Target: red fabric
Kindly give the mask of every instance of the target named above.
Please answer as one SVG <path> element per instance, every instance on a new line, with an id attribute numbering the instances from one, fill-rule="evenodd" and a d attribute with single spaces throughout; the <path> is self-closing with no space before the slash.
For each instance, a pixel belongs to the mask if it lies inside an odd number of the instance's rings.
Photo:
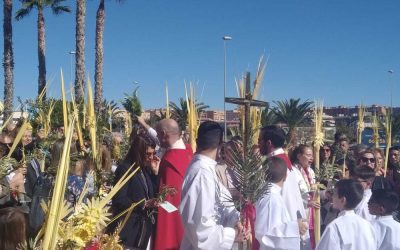
<path id="1" fill-rule="evenodd" d="M 248 202 L 247 201 L 242 211 L 242 215 L 244 219 L 244 226 L 247 230 L 249 228 L 247 228 L 250 224 L 251 229 L 252 239 L 252 250 L 258 250 L 260 247 L 259 243 L 255 237 L 255 230 L 254 230 L 256 215 L 256 211 L 255 207 L 252 203 Z"/>
<path id="2" fill-rule="evenodd" d="M 282 153 L 284 154 L 279 154 L 275 155 L 275 156 L 280 158 L 285 161 L 286 164 L 289 170 L 292 170 L 292 164 L 289 158 L 286 154 Z"/>
<path id="3" fill-rule="evenodd" d="M 159 173 L 160 177 L 160 188 L 164 185 L 176 188 L 177 194 L 172 197 L 168 197 L 165 199 L 179 209 L 180 199 L 181 201 L 181 189 L 184 177 L 187 167 L 188 167 L 193 156 L 193 152 L 190 146 L 186 144 L 186 149 L 172 149 L 167 151 L 161 160 Z M 178 211 L 168 213 L 160 207 L 158 210 L 158 214 L 156 226 L 154 249 L 157 250 L 173 250 L 180 248 L 180 244 L 183 238 L 184 231 L 182 222 Z"/>

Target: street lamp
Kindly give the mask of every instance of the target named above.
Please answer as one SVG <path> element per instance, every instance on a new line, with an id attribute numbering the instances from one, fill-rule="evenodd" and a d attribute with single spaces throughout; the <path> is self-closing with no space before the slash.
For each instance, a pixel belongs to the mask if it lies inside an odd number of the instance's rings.
<path id="1" fill-rule="evenodd" d="M 393 98 L 393 80 L 391 79 L 393 74 L 394 74 L 394 70 L 391 69 L 387 71 L 389 73 L 390 89 L 390 106 L 392 110 L 393 105 L 392 100 L 393 100 L 392 96 Z"/>
<path id="2" fill-rule="evenodd" d="M 70 56 L 70 77 L 71 85 L 73 81 L 72 80 L 72 74 L 73 62 L 73 58 L 76 53 L 76 51 L 71 51 L 69 52 Z"/>
<path id="3" fill-rule="evenodd" d="M 223 36 L 222 38 L 224 42 L 224 140 L 227 141 L 227 125 L 226 108 L 226 104 L 225 100 L 226 96 L 226 41 L 232 40 L 232 37 L 228 36 Z"/>

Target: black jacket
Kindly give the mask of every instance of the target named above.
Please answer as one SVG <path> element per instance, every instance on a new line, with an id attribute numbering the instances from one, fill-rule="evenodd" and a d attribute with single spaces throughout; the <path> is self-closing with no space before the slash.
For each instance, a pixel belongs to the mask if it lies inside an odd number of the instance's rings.
<path id="1" fill-rule="evenodd" d="M 125 225 L 120 234 L 120 238 L 124 246 L 145 249 L 153 230 L 154 222 L 154 214 L 151 209 L 146 209 L 144 206 L 144 201 L 135 207 L 131 215 Z M 155 197 L 155 195 L 152 181 L 151 180 L 150 175 L 147 170 L 143 170 L 141 169 L 126 183 L 112 199 L 112 207 L 113 215 L 115 216 L 126 210 L 134 203 L 138 202 L 143 199 L 147 200 Z M 115 174 L 115 182 L 117 182 L 126 172 L 129 169 L 130 165 L 126 163 L 123 163 L 117 167 Z M 118 223 L 124 220 L 125 216 L 123 216 L 112 225 L 110 230 L 114 230 L 117 224 Z"/>

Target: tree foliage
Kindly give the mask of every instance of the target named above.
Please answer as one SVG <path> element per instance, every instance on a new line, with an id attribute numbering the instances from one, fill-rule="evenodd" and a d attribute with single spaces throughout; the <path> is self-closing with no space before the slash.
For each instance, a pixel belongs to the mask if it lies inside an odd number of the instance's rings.
<path id="1" fill-rule="evenodd" d="M 140 87 L 136 87 L 131 94 L 124 93 L 125 97 L 124 100 L 122 102 L 123 107 L 130 113 L 132 119 L 134 120 L 136 116 L 140 116 L 142 113 L 142 107 L 138 94 L 138 88 Z"/>
<path id="2" fill-rule="evenodd" d="M 302 102 L 300 98 L 296 99 L 292 98 L 291 99 L 282 101 L 276 101 L 273 103 L 277 106 L 272 109 L 272 110 L 278 120 L 275 121 L 285 123 L 288 128 L 288 136 L 287 140 L 289 147 L 296 144 L 295 139 L 296 137 L 295 132 L 295 128 L 303 124 L 307 117 L 307 114 L 309 111 L 313 102 L 307 100 Z"/>
<path id="3" fill-rule="evenodd" d="M 186 100 L 184 98 L 180 98 L 179 101 L 179 105 L 173 102 L 170 102 L 171 114 L 171 118 L 177 121 L 182 131 L 185 131 L 188 123 L 188 109 Z M 201 114 L 210 106 L 204 104 L 203 102 L 196 102 L 197 112 L 200 118 Z M 189 101 L 190 103 L 190 98 Z"/>

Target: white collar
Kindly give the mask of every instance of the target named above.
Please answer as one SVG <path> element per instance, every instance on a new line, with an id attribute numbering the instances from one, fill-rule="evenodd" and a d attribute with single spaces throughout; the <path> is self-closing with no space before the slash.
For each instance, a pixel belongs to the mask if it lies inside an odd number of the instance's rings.
<path id="1" fill-rule="evenodd" d="M 271 157 L 282 154 L 285 154 L 285 150 L 284 152 L 283 148 L 278 148 L 276 149 L 268 154 L 267 153 L 267 157 Z"/>
<path id="2" fill-rule="evenodd" d="M 376 219 L 379 220 L 393 220 L 393 215 L 385 215 L 381 216 L 377 216 Z"/>
<path id="3" fill-rule="evenodd" d="M 355 213 L 353 209 L 351 210 L 344 210 L 339 213 L 339 216 L 352 215 L 356 214 Z"/>
<path id="4" fill-rule="evenodd" d="M 206 164 L 215 165 L 216 167 L 217 163 L 214 159 L 213 159 L 205 155 L 201 154 L 197 153 L 199 154 L 195 154 L 194 158 L 197 159 L 204 161 Z"/>
<path id="5" fill-rule="evenodd" d="M 168 148 L 171 149 L 186 149 L 186 147 L 182 139 L 180 139 L 182 138 L 178 139 L 175 143 L 171 145 L 172 146 Z"/>
<path id="6" fill-rule="evenodd" d="M 281 193 L 282 188 L 278 185 L 274 183 L 271 183 L 270 190 L 271 194 L 272 193 L 282 194 Z"/>
<path id="7" fill-rule="evenodd" d="M 206 166 L 209 169 L 216 175 L 216 171 L 215 168 L 217 164 L 217 162 L 213 159 L 205 155 L 201 154 L 195 154 L 194 157 L 194 159 L 202 161 L 204 164 L 205 165 L 201 164 L 202 166 Z"/>

